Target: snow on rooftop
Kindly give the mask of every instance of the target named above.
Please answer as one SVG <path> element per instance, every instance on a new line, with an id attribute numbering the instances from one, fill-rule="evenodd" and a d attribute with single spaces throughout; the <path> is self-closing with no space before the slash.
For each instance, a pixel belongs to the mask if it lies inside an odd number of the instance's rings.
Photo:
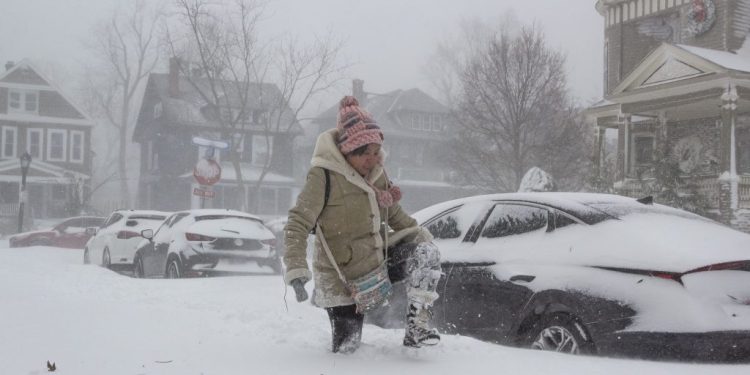
<path id="1" fill-rule="evenodd" d="M 703 48 L 692 46 L 677 44 L 678 47 L 707 60 L 728 69 L 746 72 L 750 72 L 750 50 L 744 46 L 737 52 L 742 52 L 737 54 L 729 52 Z"/>

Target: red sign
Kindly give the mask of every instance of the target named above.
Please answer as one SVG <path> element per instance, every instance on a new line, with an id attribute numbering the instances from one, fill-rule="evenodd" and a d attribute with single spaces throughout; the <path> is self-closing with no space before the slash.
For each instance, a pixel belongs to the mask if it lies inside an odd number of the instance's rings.
<path id="1" fill-rule="evenodd" d="M 197 181 L 200 185 L 212 185 L 219 181 L 221 177 L 221 167 L 215 160 L 211 159 L 200 159 L 197 163 L 194 168 L 194 176 Z"/>
<path id="2" fill-rule="evenodd" d="M 194 195 L 199 196 L 205 198 L 214 198 L 215 194 L 215 192 L 211 190 L 196 188 L 194 188 L 193 193 Z"/>

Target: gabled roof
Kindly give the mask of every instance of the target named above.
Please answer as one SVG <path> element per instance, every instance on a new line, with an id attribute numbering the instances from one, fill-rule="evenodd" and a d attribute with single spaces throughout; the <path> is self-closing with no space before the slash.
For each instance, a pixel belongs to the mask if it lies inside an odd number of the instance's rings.
<path id="1" fill-rule="evenodd" d="M 183 76 L 179 76 L 179 94 L 175 97 L 169 94 L 169 73 L 151 73 L 149 77 L 149 85 L 162 104 L 162 112 L 167 121 L 177 125 L 219 127 L 219 123 L 206 117 L 205 112 L 208 107 L 208 102 L 201 96 L 200 92 L 210 93 L 210 81 L 206 78 L 195 78 L 189 79 Z M 267 83 L 262 84 L 249 83 L 245 97 L 247 98 L 246 110 L 262 110 L 281 96 L 281 92 L 276 85 Z M 241 107 L 239 89 L 234 82 L 222 81 L 216 86 L 220 86 L 219 90 L 224 90 L 218 94 L 224 98 L 228 98 L 230 106 L 236 108 Z M 298 121 L 294 118 L 292 131 L 301 131 Z M 284 116 L 290 120 L 293 115 L 287 106 Z M 153 105 L 144 101 L 143 105 Z"/>
<path id="2" fill-rule="evenodd" d="M 700 77 L 734 72 L 743 73 L 750 73 L 750 59 L 728 52 L 683 45 L 675 45 L 664 43 L 648 55 L 644 59 L 612 92 L 613 96 L 627 92 L 668 83 Z"/>
<path id="3" fill-rule="evenodd" d="M 71 183 L 71 177 L 78 179 L 89 179 L 90 176 L 82 173 L 70 170 L 39 160 L 32 160 L 28 170 L 27 179 L 30 182 L 44 182 L 67 183 Z M 0 178 L 9 178 L 16 182 L 21 174 L 19 159 L 12 159 L 0 161 Z"/>
<path id="4" fill-rule="evenodd" d="M 25 88 L 44 91 L 52 91 L 58 93 L 79 115 L 81 119 L 67 118 L 59 118 L 68 123 L 74 123 L 80 125 L 95 125 L 94 121 L 59 87 L 53 81 L 48 78 L 28 59 L 24 59 L 16 64 L 10 69 L 0 74 L 0 87 L 19 88 Z M 42 116 L 33 116 L 38 118 L 42 122 L 53 122 L 58 117 Z M 13 121 L 12 115 L 2 115 Z M 34 121 L 34 119 L 21 119 L 24 121 Z"/>
<path id="5" fill-rule="evenodd" d="M 400 123 L 399 114 L 404 114 L 410 112 L 416 112 L 446 114 L 450 113 L 449 109 L 416 87 L 408 90 L 396 90 L 383 94 L 369 94 L 364 105 L 365 109 L 370 112 L 384 132 L 391 133 L 408 132 L 408 128 Z M 326 127 L 335 127 L 335 121 L 338 111 L 338 103 L 316 117 L 313 121 Z"/>

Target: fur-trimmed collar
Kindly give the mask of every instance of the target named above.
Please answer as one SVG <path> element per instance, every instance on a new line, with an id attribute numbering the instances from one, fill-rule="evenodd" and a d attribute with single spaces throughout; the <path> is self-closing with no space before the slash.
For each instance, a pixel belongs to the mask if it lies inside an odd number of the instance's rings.
<path id="1" fill-rule="evenodd" d="M 338 135 L 338 130 L 334 128 L 326 131 L 320 134 L 316 143 L 311 161 L 311 166 L 321 167 L 341 174 L 345 176 L 349 179 L 360 177 L 364 180 L 346 160 L 344 156 L 339 150 L 336 144 L 335 140 Z M 383 173 L 383 166 L 377 165 L 366 178 L 370 183 L 374 183 Z"/>

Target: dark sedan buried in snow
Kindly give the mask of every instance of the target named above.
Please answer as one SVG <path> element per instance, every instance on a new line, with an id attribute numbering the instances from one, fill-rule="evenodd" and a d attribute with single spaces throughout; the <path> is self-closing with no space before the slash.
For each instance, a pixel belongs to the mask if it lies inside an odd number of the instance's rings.
<path id="1" fill-rule="evenodd" d="M 258 217 L 238 211 L 217 209 L 198 209 L 175 213 L 166 219 L 155 232 L 149 229 L 142 231 L 142 235 L 145 239 L 138 247 L 134 256 L 134 276 L 139 277 L 158 277 L 175 278 L 230 274 L 271 273 L 281 273 L 281 261 L 275 250 L 275 237 Z"/>
<path id="2" fill-rule="evenodd" d="M 466 335 L 501 344 L 579 354 L 596 354 L 656 359 L 750 362 L 750 236 L 684 211 L 614 195 L 566 193 L 515 193 L 472 197 L 438 204 L 416 213 L 415 218 L 433 234 L 441 252 L 443 276 L 438 288 L 440 295 L 433 312 L 436 327 L 443 332 Z M 402 286 L 398 286 L 391 304 L 370 317 L 371 322 L 386 327 L 400 326 L 405 309 Z"/>

